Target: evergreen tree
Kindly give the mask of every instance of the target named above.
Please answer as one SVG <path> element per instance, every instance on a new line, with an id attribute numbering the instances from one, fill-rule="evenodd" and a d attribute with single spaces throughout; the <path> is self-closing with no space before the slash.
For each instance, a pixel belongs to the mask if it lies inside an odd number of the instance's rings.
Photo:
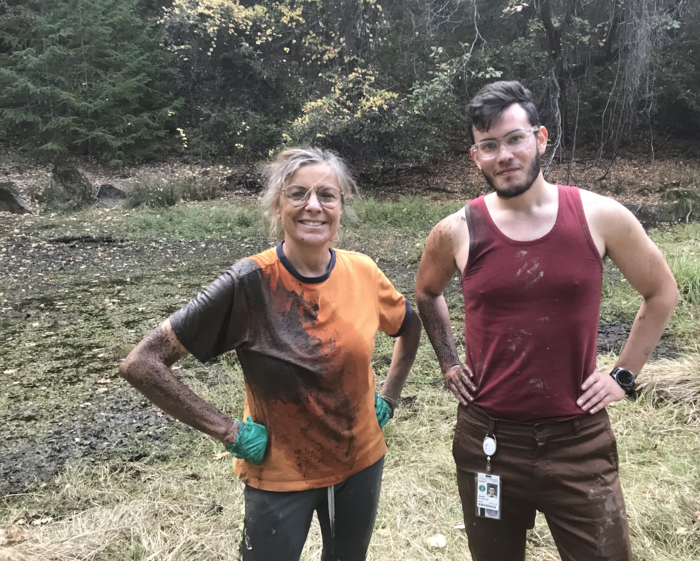
<path id="1" fill-rule="evenodd" d="M 48 154 L 73 153 L 96 156 L 113 163 L 152 156 L 169 147 L 172 116 L 181 103 L 173 97 L 175 78 L 166 52 L 161 46 L 156 28 L 138 17 L 138 0 L 31 0 L 27 1 L 7 0 L 0 3 L 0 129 L 23 142 L 23 147 Z"/>

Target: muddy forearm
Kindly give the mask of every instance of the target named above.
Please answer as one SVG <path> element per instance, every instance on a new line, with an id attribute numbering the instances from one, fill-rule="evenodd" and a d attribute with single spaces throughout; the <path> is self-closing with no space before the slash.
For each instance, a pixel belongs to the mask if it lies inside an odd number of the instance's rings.
<path id="1" fill-rule="evenodd" d="M 678 298 L 677 290 L 668 290 L 666 294 L 662 294 L 645 299 L 638 313 L 627 341 L 616 365 L 631 370 L 637 376 L 641 370 L 659 341 L 676 305 Z"/>
<path id="2" fill-rule="evenodd" d="M 152 361 L 143 360 L 133 364 L 129 370 L 122 372 L 123 376 L 138 390 L 157 406 L 178 420 L 227 444 L 234 443 L 238 427 L 234 420 L 220 411 L 214 406 L 198 396 L 182 382 L 176 378 L 165 364 Z"/>
<path id="3" fill-rule="evenodd" d="M 449 312 L 444 296 L 417 295 L 418 306 L 423 324 L 436 354 L 443 374 L 452 366 L 461 363 L 456 348 L 451 328 Z"/>
<path id="4" fill-rule="evenodd" d="M 380 393 L 381 397 L 387 397 L 391 401 L 395 403 L 399 400 L 401 392 L 404 387 L 415 358 L 420 341 L 421 331 L 421 322 L 418 314 L 413 313 L 406 331 L 395 341 L 392 357 L 392 361 L 388 371 L 387 376 Z"/>
<path id="5" fill-rule="evenodd" d="M 173 335 L 159 326 L 146 336 L 129 355 L 120 367 L 119 372 L 126 380 L 157 406 L 172 416 L 194 428 L 219 440 L 225 444 L 229 444 L 235 441 L 238 429 L 237 423 L 214 406 L 198 396 L 172 373 L 170 366 L 188 352 L 175 340 L 171 340 Z"/>

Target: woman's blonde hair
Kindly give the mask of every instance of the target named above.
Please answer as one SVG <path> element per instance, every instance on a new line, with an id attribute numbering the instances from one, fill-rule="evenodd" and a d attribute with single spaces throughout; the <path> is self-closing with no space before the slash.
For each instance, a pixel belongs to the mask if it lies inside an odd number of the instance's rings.
<path id="1" fill-rule="evenodd" d="M 283 229 L 276 212 L 280 206 L 281 190 L 289 179 L 301 166 L 327 162 L 335 174 L 343 197 L 342 208 L 342 213 L 351 218 L 355 215 L 345 204 L 359 197 L 358 188 L 345 163 L 335 152 L 314 147 L 296 147 L 280 152 L 275 161 L 264 167 L 265 189 L 260 200 L 269 229 L 270 236 L 274 236 L 280 241 L 283 236 Z"/>

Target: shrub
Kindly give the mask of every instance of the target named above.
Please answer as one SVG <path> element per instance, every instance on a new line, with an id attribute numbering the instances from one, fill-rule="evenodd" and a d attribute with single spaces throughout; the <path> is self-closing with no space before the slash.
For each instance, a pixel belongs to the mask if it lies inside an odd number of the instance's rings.
<path id="1" fill-rule="evenodd" d="M 127 209 L 143 206 L 154 208 L 162 208 L 172 206 L 181 201 L 194 201 L 211 200 L 218 196 L 220 189 L 219 181 L 215 178 L 206 176 L 198 176 L 189 172 L 174 178 L 167 178 L 151 174 L 145 174 L 138 177 L 134 180 L 133 189 L 129 192 L 126 202 Z"/>

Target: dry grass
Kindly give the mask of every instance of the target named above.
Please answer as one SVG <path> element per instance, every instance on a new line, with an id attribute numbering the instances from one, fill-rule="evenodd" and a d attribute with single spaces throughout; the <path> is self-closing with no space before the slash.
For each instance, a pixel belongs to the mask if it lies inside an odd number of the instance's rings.
<path id="1" fill-rule="evenodd" d="M 674 360 L 664 359 L 647 365 L 639 378 L 639 384 L 642 395 L 646 395 L 652 404 L 682 404 L 684 410 L 688 416 L 686 421 L 700 427 L 700 355 L 694 354 L 684 356 Z"/>

